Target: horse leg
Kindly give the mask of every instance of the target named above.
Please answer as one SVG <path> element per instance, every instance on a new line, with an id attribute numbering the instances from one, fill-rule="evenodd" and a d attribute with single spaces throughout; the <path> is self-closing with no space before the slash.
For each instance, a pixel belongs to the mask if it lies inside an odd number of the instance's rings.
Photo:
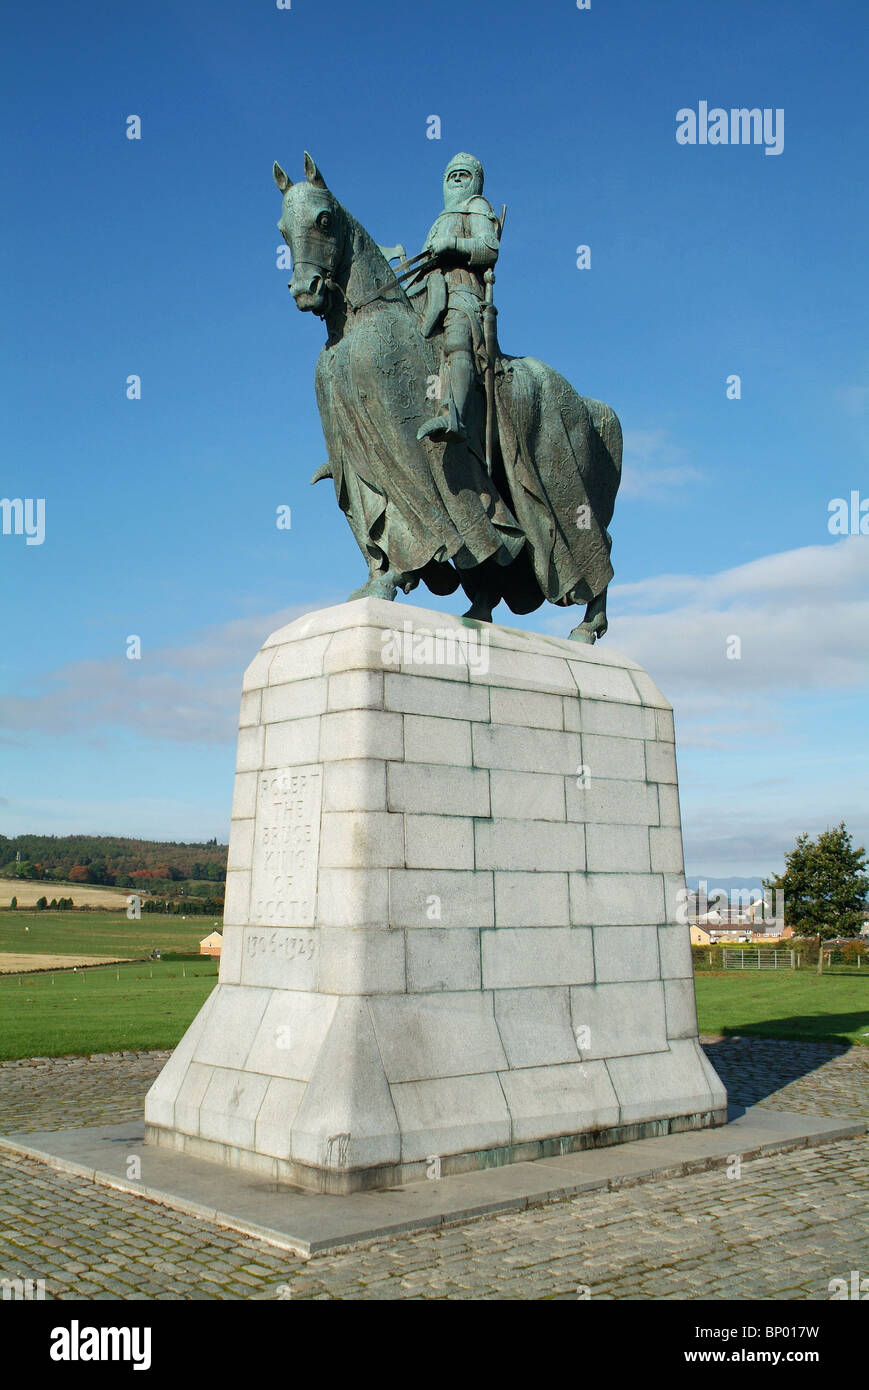
<path id="1" fill-rule="evenodd" d="M 459 570 L 462 588 L 471 601 L 471 606 L 463 616 L 477 621 L 491 623 L 493 619 L 493 610 L 503 597 L 496 569 L 490 558 L 471 568 Z"/>
<path id="2" fill-rule="evenodd" d="M 403 572 L 390 568 L 384 571 L 378 568 L 378 561 L 372 557 L 369 561 L 369 577 L 366 583 L 351 593 L 347 601 L 370 596 L 390 601 L 395 600 L 399 588 L 405 593 L 411 592 L 419 584 L 419 575 L 414 572 Z"/>
<path id="3" fill-rule="evenodd" d="M 604 635 L 608 627 L 606 611 L 607 588 L 602 593 L 588 603 L 583 621 L 569 633 L 569 638 L 581 642 L 591 644 Z"/>

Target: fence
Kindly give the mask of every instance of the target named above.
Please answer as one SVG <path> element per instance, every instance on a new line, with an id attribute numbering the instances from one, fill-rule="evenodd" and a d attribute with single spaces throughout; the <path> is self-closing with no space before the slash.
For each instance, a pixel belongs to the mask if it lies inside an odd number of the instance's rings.
<path id="1" fill-rule="evenodd" d="M 792 950 L 779 950 L 768 948 L 729 949 L 725 948 L 723 952 L 724 969 L 790 969 L 794 969 L 796 964 L 796 953 Z"/>

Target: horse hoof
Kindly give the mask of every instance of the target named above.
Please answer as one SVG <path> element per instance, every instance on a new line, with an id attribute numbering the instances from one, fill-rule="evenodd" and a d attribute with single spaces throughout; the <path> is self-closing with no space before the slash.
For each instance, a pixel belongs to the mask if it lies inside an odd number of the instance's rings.
<path id="1" fill-rule="evenodd" d="M 469 609 L 462 616 L 479 622 L 492 623 L 493 619 L 492 607 L 473 603 Z"/>
<path id="2" fill-rule="evenodd" d="M 606 618 L 602 615 L 598 615 L 595 619 L 584 621 L 569 633 L 569 639 L 587 644 L 592 644 L 604 635 L 607 630 L 608 624 Z"/>
<path id="3" fill-rule="evenodd" d="M 347 602 L 366 597 L 374 597 L 394 602 L 397 594 L 397 587 L 394 582 L 379 576 L 371 579 L 365 584 L 351 593 L 348 597 Z"/>

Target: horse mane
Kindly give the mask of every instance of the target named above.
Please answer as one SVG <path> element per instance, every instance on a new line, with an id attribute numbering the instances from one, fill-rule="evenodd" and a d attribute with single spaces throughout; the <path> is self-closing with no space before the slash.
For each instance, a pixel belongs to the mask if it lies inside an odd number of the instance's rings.
<path id="1" fill-rule="evenodd" d="M 354 265 L 364 261 L 374 277 L 370 286 L 366 286 L 366 290 L 375 288 L 376 285 L 388 284 L 390 290 L 399 289 L 401 298 L 390 299 L 389 303 L 402 305 L 410 314 L 414 313 L 413 306 L 395 276 L 395 272 L 381 250 L 379 245 L 367 230 L 343 205 L 339 204 L 346 219 L 352 248 L 349 280 L 352 275 Z"/>

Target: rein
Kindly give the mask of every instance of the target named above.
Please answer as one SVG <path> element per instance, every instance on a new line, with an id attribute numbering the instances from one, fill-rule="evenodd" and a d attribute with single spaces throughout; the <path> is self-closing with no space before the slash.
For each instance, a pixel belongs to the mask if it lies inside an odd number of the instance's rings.
<path id="1" fill-rule="evenodd" d="M 393 281 L 385 283 L 377 287 L 370 293 L 354 304 L 349 298 L 341 285 L 331 278 L 331 271 L 326 277 L 324 282 L 327 289 L 339 291 L 351 312 L 355 312 L 373 302 L 387 291 L 400 287 L 403 281 L 421 272 L 429 269 L 436 263 L 432 259 L 430 264 L 414 264 L 430 256 L 430 252 L 424 251 L 412 259 L 401 262 L 395 271 Z"/>

